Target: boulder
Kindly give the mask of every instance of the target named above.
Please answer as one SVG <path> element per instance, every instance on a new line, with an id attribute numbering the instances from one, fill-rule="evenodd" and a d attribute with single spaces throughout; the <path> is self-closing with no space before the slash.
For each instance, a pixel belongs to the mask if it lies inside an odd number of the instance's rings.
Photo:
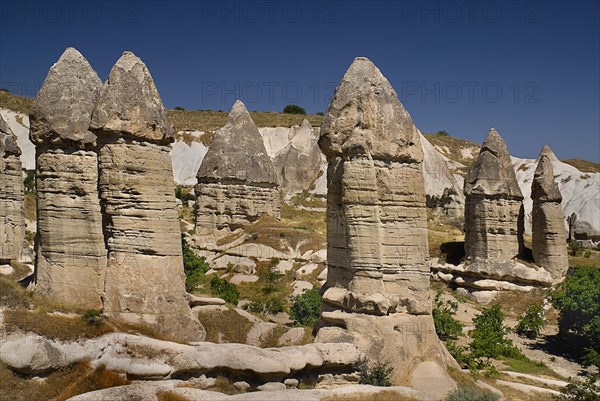
<path id="1" fill-rule="evenodd" d="M 102 216 L 98 190 L 98 158 L 95 150 L 96 136 L 89 128 L 92 111 L 97 100 L 102 82 L 84 57 L 76 49 L 68 48 L 51 68 L 33 103 L 30 113 L 30 139 L 36 145 L 37 223 L 35 291 L 65 304 L 75 304 L 78 308 L 100 309 L 107 262 L 107 252 L 103 235 Z"/>

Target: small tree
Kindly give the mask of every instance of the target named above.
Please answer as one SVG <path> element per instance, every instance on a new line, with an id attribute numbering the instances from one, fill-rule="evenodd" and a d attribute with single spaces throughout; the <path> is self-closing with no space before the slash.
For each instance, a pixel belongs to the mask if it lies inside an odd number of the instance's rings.
<path id="1" fill-rule="evenodd" d="M 293 114 L 297 114 L 306 115 L 306 112 L 304 108 L 300 106 L 292 104 L 289 104 L 284 107 L 283 112 L 284 113 Z"/>
<path id="2" fill-rule="evenodd" d="M 215 276 L 212 276 L 210 283 L 211 291 L 217 296 L 232 304 L 237 305 L 239 298 L 240 294 L 235 285 L 225 280 Z"/>
<path id="3" fill-rule="evenodd" d="M 519 317 L 517 326 L 515 328 L 515 332 L 520 335 L 532 339 L 539 337 L 540 332 L 546 325 L 543 315 L 544 315 L 544 308 L 543 303 L 531 303 L 524 313 Z"/>
<path id="4" fill-rule="evenodd" d="M 322 299 L 319 288 L 314 288 L 309 290 L 306 290 L 300 295 L 292 297 L 292 305 L 290 311 L 290 316 L 297 325 L 312 326 L 319 320 Z"/>
<path id="5" fill-rule="evenodd" d="M 184 270 L 185 276 L 185 288 L 187 292 L 191 292 L 203 281 L 205 273 L 208 271 L 209 267 L 204 258 L 198 257 L 192 250 L 185 239 L 185 237 L 182 233 L 181 239 Z"/>
<path id="6" fill-rule="evenodd" d="M 509 330 L 504 324 L 504 317 L 497 303 L 491 307 L 485 309 L 473 319 L 475 329 L 471 332 L 472 340 L 470 346 L 471 352 L 474 358 L 496 358 L 500 356 L 515 356 L 520 353 L 513 345 L 512 341 L 506 337 Z"/>
<path id="7" fill-rule="evenodd" d="M 450 300 L 444 301 L 441 298 L 441 292 L 438 292 L 434 300 L 434 306 L 432 311 L 436 332 L 438 336 L 442 341 L 455 340 L 461 335 L 463 327 L 462 323 L 452 317 L 456 314 L 458 307 L 458 303 Z"/>
<path id="8" fill-rule="evenodd" d="M 390 366 L 386 363 L 381 361 L 377 361 L 371 365 L 365 360 L 362 365 L 359 374 L 359 384 L 366 384 L 376 386 L 391 386 L 391 375 L 393 372 L 394 368 Z"/>

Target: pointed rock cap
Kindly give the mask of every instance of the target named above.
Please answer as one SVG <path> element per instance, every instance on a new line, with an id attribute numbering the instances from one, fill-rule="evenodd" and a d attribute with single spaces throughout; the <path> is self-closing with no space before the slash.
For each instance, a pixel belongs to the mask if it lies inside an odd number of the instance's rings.
<path id="1" fill-rule="evenodd" d="M 7 122 L 3 118 L 0 114 L 0 158 L 8 155 L 21 156 L 21 151 L 18 145 L 16 136 L 15 136 Z"/>
<path id="2" fill-rule="evenodd" d="M 343 155 L 369 155 L 376 159 L 421 162 L 423 157 L 417 130 L 410 116 L 398 99 L 397 95 L 388 81 L 371 61 L 364 57 L 358 57 L 353 62 L 337 87 L 322 124 L 319 142 L 320 148 L 327 157 L 339 157 Z"/>
<path id="3" fill-rule="evenodd" d="M 545 155 L 551 160 L 549 161 L 556 162 L 560 160 L 556 157 L 556 156 L 552 150 L 549 145 L 545 144 L 541 150 L 539 155 L 536 161 L 536 163 L 540 161 L 540 156 Z"/>
<path id="4" fill-rule="evenodd" d="M 551 158 L 546 154 L 541 154 L 538 158 L 538 163 L 534 175 L 531 192 L 531 197 L 534 202 L 562 202 L 562 197 L 558 185 L 555 181 Z"/>
<path id="5" fill-rule="evenodd" d="M 157 143 L 166 144 L 172 142 L 174 135 L 174 128 L 169 120 L 165 109 L 152 77 L 145 64 L 131 52 L 125 51 L 111 70 L 108 79 L 104 84 L 101 89 L 98 101 L 92 115 L 91 128 L 99 137 L 108 134 L 124 135 Z"/>
<path id="6" fill-rule="evenodd" d="M 258 186 L 277 187 L 278 183 L 273 164 L 267 153 L 260 133 L 245 106 L 241 101 L 237 100 L 231 109 L 224 127 L 216 131 L 209 149 L 203 160 L 197 175 L 198 182 L 245 183 L 254 184 Z"/>
<path id="7" fill-rule="evenodd" d="M 67 48 L 56 63 L 51 67 L 44 82 L 33 103 L 30 113 L 30 140 L 37 145 L 74 145 L 80 147 L 95 144 L 96 137 L 89 129 L 91 115 L 99 93 L 102 82 L 87 60 L 75 48 Z"/>
<path id="8" fill-rule="evenodd" d="M 495 129 L 491 128 L 481 148 L 479 155 L 470 168 L 465 179 L 464 191 L 465 195 L 482 195 L 498 197 L 503 197 L 510 199 L 522 200 L 523 196 L 519 186 L 506 143 Z"/>

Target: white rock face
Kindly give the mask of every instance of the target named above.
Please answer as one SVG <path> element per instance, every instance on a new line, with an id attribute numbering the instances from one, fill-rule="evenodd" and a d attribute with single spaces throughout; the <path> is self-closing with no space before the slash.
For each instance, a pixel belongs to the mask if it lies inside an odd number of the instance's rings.
<path id="1" fill-rule="evenodd" d="M 600 240 L 600 173 L 585 173 L 572 166 L 562 162 L 553 154 L 550 157 L 555 178 L 563 199 L 561 205 L 565 219 L 565 229 L 568 229 L 568 224 L 566 219 L 574 213 L 577 215 L 577 230 L 583 233 L 587 233 L 588 237 L 595 237 L 596 241 Z M 536 159 L 524 159 L 512 157 L 512 161 L 522 193 L 525 197 L 524 203 L 525 213 L 525 233 L 531 234 L 532 211 L 531 186 L 535 170 L 537 166 Z"/>
<path id="2" fill-rule="evenodd" d="M 176 141 L 171 144 L 171 155 L 174 180 L 177 184 L 189 186 L 195 185 L 197 181 L 196 175 L 203 159 L 209 149 L 201 142 L 192 141 L 189 145 L 183 141 Z M 195 133 L 199 133 L 199 131 L 194 131 Z"/>
<path id="3" fill-rule="evenodd" d="M 21 151 L 20 157 L 23 168 L 29 170 L 35 169 L 35 147 L 29 138 L 29 116 L 21 113 L 6 109 L 0 108 L 0 114 L 17 138 L 17 143 Z"/>

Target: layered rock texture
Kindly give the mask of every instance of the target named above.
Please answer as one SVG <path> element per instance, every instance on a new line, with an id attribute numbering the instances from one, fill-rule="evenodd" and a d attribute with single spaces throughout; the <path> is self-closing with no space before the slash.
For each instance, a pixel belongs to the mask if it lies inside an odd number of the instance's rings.
<path id="1" fill-rule="evenodd" d="M 531 194 L 533 202 L 532 215 L 532 250 L 535 263 L 549 271 L 554 279 L 559 279 L 563 278 L 568 268 L 568 260 L 566 242 L 566 234 L 563 214 L 561 206 L 562 197 L 555 180 L 551 160 L 543 150 L 539 157 L 532 184 Z"/>
<path id="2" fill-rule="evenodd" d="M 37 205 L 36 279 L 36 291 L 58 301 L 76 305 L 82 308 L 100 308 L 106 268 L 106 251 L 102 227 L 102 217 L 97 186 L 98 178 L 98 160 L 95 152 L 96 136 L 88 129 L 91 116 L 102 82 L 84 57 L 75 49 L 69 47 L 52 67 L 34 101 L 30 115 L 30 139 L 36 146 Z"/>
<path id="3" fill-rule="evenodd" d="M 328 270 L 321 325 L 317 341 L 352 341 L 373 360 L 385 360 L 394 366 L 393 380 L 397 384 L 408 381 L 421 364 L 432 360 L 440 369 L 440 374 L 445 377 L 445 367 L 450 360 L 437 338 L 430 313 L 427 224 L 422 166 L 423 155 L 418 132 L 409 114 L 400 103 L 394 90 L 378 69 L 367 58 L 356 58 L 337 88 L 322 125 L 319 144 L 328 161 L 327 230 L 328 250 L 327 254 Z"/>
<path id="4" fill-rule="evenodd" d="M 0 263 L 9 263 L 20 259 L 23 248 L 25 230 L 24 217 L 24 194 L 22 166 L 20 158 L 21 152 L 14 134 L 4 119 L 0 115 Z"/>
<path id="5" fill-rule="evenodd" d="M 168 144 L 172 141 L 174 132 L 152 78 L 145 64 L 131 52 L 125 52 L 111 70 L 108 80 L 102 87 L 89 125 L 98 138 L 99 152 L 98 156 L 99 176 L 98 184 L 104 216 L 104 233 L 108 251 L 108 261 L 103 300 L 105 313 L 133 322 L 154 325 L 165 337 L 182 340 L 200 340 L 204 333 L 199 323 L 193 319 L 186 299 L 180 234 Z"/>
<path id="6" fill-rule="evenodd" d="M 230 111 L 226 125 L 215 133 L 213 141 L 201 165 L 197 175 L 198 183 L 196 187 L 198 210 L 196 226 L 197 234 L 224 229 L 234 230 L 240 226 L 254 222 L 264 214 L 276 217 L 280 216 L 279 184 L 273 164 L 266 151 L 260 133 L 243 103 L 238 99 Z"/>
<path id="7" fill-rule="evenodd" d="M 519 187 L 506 144 L 496 130 L 492 128 L 489 132 L 482 146 L 478 157 L 471 166 L 465 179 L 464 192 L 466 198 L 465 205 L 465 250 L 467 258 L 474 260 L 478 258 L 486 260 L 510 261 L 522 252 L 523 244 L 524 219 L 522 204 L 523 196 Z"/>

